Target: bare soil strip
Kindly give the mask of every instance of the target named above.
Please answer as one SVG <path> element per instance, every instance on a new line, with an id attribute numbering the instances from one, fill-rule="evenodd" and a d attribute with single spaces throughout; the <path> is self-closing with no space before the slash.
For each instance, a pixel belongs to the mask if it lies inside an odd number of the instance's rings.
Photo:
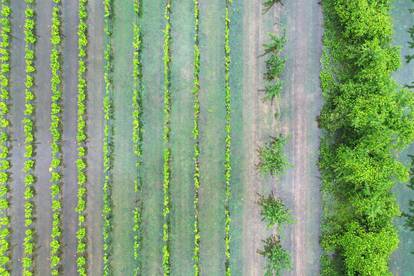
<path id="1" fill-rule="evenodd" d="M 88 93 L 87 120 L 87 135 L 88 137 L 87 146 L 87 232 L 88 242 L 87 246 L 88 256 L 88 270 L 91 275 L 102 275 L 103 259 L 102 214 L 103 197 L 102 193 L 103 175 L 103 156 L 102 152 L 103 144 L 103 110 L 102 106 L 103 100 L 104 83 L 103 76 L 103 49 L 104 45 L 103 38 L 103 16 L 104 10 L 102 1 L 89 0 L 88 3 L 88 38 L 89 43 L 88 50 L 87 89 Z"/>
<path id="2" fill-rule="evenodd" d="M 50 123 L 50 109 L 51 103 L 50 90 L 50 80 L 51 76 L 49 63 L 50 49 L 50 28 L 52 4 L 50 0 L 47 1 L 37 1 L 36 6 L 37 21 L 38 27 L 36 31 L 38 37 L 36 51 L 36 60 L 37 72 L 35 76 L 36 112 L 36 120 L 35 118 L 36 131 L 35 138 L 37 142 L 36 153 L 36 172 L 37 182 L 35 186 L 36 193 L 35 206 L 36 227 L 37 235 L 37 251 L 35 255 L 35 273 L 39 275 L 48 275 L 50 272 L 49 265 L 50 245 L 50 235 L 52 222 L 51 215 L 50 175 L 49 168 L 51 160 L 50 135 L 49 129 Z"/>
<path id="3" fill-rule="evenodd" d="M 12 235 L 11 233 L 12 271 L 17 275 L 21 274 L 22 268 L 21 261 L 23 250 L 22 244 L 24 237 L 24 188 L 23 175 L 24 153 L 24 136 L 22 123 L 24 107 L 24 81 L 25 77 L 24 46 L 24 35 L 23 30 L 25 5 L 24 0 L 17 0 L 15 1 L 10 1 L 12 10 L 11 19 L 12 30 L 10 63 L 11 61 L 10 84 L 10 96 L 11 100 L 10 113 L 11 132 L 10 136 L 11 142 L 11 180 L 10 184 L 11 200 L 10 210 Z"/>
<path id="4" fill-rule="evenodd" d="M 283 132 L 290 136 L 287 152 L 289 159 L 293 166 L 282 180 L 281 187 L 281 195 L 293 212 L 295 223 L 287 229 L 287 234 L 284 240 L 292 255 L 293 269 L 288 275 L 318 275 L 320 250 L 319 245 L 320 199 L 320 187 L 319 174 L 317 166 L 320 132 L 317 125 L 316 118 L 318 116 L 321 103 L 321 93 L 319 85 L 320 58 L 321 52 L 321 33 L 322 35 L 320 5 L 315 1 L 298 0 L 298 1 L 286 3 L 282 13 L 286 15 L 287 44 L 286 49 L 287 61 L 285 79 L 286 89 L 282 97 L 281 112 L 282 116 Z"/>
<path id="5" fill-rule="evenodd" d="M 63 175 L 63 187 L 62 191 L 63 195 L 63 228 L 63 258 L 62 267 L 64 275 L 76 275 L 76 243 L 77 215 L 75 211 L 77 203 L 77 185 L 76 166 L 77 152 L 76 145 L 77 123 L 77 69 L 78 65 L 77 58 L 77 45 L 78 1 L 68 0 L 62 0 L 63 36 L 63 130 L 63 147 L 62 145 L 64 170 Z"/>

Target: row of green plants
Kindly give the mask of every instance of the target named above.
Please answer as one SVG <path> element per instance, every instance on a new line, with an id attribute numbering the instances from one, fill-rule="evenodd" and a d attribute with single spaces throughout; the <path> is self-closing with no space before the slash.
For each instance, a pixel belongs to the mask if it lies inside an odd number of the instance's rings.
<path id="1" fill-rule="evenodd" d="M 136 21 L 133 27 L 133 96 L 132 100 L 133 112 L 133 132 L 132 136 L 133 146 L 133 151 L 136 158 L 136 163 L 137 177 L 134 183 L 134 190 L 136 194 L 136 199 L 133 217 L 134 221 L 133 227 L 134 239 L 133 253 L 135 262 L 135 275 L 141 275 L 141 260 L 140 256 L 142 236 L 142 226 L 141 224 L 142 220 L 143 200 L 141 196 L 142 186 L 142 178 L 141 174 L 142 162 L 142 149 L 143 127 L 142 117 L 143 113 L 142 98 L 143 85 L 142 82 L 142 64 L 141 60 L 142 44 L 142 35 L 140 23 L 142 4 L 140 0 L 134 0 L 134 9 Z"/>
<path id="2" fill-rule="evenodd" d="M 231 190 L 231 147 L 232 143 L 231 130 L 231 114 L 232 110 L 231 103 L 230 70 L 231 63 L 230 30 L 230 10 L 232 6 L 232 0 L 226 0 L 225 17 L 225 88 L 225 112 L 226 110 L 225 119 L 225 159 L 224 163 L 225 183 L 225 198 L 224 202 L 225 218 L 225 265 L 226 275 L 228 276 L 232 274 L 230 263 L 231 259 L 230 245 L 231 241 L 230 230 L 231 225 L 230 202 L 232 193 Z"/>
<path id="3" fill-rule="evenodd" d="M 322 0 L 325 21 L 324 50 L 322 60 L 321 85 L 325 102 L 319 118 L 319 123 L 325 134 L 320 151 L 320 164 L 324 202 L 321 244 L 324 253 L 321 260 L 322 275 L 390 275 L 388 264 L 391 255 L 398 245 L 399 237 L 392 221 L 401 213 L 392 189 L 396 183 L 408 181 L 409 171 L 398 159 L 399 153 L 414 140 L 414 95 L 408 89 L 400 87 L 392 78 L 392 73 L 400 67 L 400 53 L 397 47 L 392 46 L 391 0 Z"/>
<path id="4" fill-rule="evenodd" d="M 193 155 L 194 169 L 193 177 L 194 193 L 193 203 L 194 211 L 194 224 L 193 228 L 194 236 L 193 263 L 194 275 L 196 276 L 200 275 L 200 238 L 199 215 L 199 199 L 200 177 L 200 168 L 199 164 L 200 150 L 199 130 L 200 110 L 200 101 L 199 97 L 200 89 L 200 59 L 199 36 L 199 0 L 193 0 L 194 8 L 194 40 L 193 81 L 193 120 L 193 135 L 194 151 Z"/>
<path id="5" fill-rule="evenodd" d="M 104 172 L 103 195 L 103 274 L 107 276 L 112 274 L 111 265 L 112 243 L 112 180 L 113 182 L 112 172 L 113 160 L 112 162 L 113 145 L 112 143 L 113 131 L 113 71 L 112 58 L 113 60 L 113 47 L 112 43 L 113 25 L 113 0 L 104 0 L 104 42 L 105 46 L 104 53 L 104 78 L 105 88 L 103 105 L 104 109 L 104 131 L 103 154 L 103 168 Z"/>
<path id="6" fill-rule="evenodd" d="M 86 172 L 87 166 L 87 162 L 86 158 L 87 150 L 86 144 L 87 138 L 86 122 L 87 110 L 87 82 L 86 78 L 87 64 L 88 28 L 87 22 L 88 14 L 87 5 L 89 1 L 86 0 L 79 0 L 79 9 L 78 13 L 79 19 L 77 35 L 78 34 L 78 78 L 77 113 L 77 158 L 76 162 L 77 170 L 77 201 L 78 199 L 76 210 L 78 217 L 78 228 L 76 233 L 77 241 L 77 271 L 80 276 L 87 275 L 87 236 L 86 220 L 87 194 L 87 176 Z"/>
<path id="7" fill-rule="evenodd" d="M 11 21 L 10 20 L 11 10 L 9 0 L 1 0 L 0 21 L 0 98 L 0 275 L 10 275 L 10 220 L 8 216 L 9 204 L 9 179 L 10 175 L 9 146 L 9 122 L 8 118 L 9 110 L 9 93 L 10 55 Z"/>
<path id="8" fill-rule="evenodd" d="M 171 39 L 171 0 L 166 0 L 164 15 L 165 22 L 164 35 L 164 42 L 163 46 L 164 52 L 163 58 L 164 72 L 164 108 L 163 112 L 164 116 L 163 135 L 163 191 L 163 237 L 162 260 L 163 275 L 170 275 L 170 213 L 171 204 L 170 200 L 170 188 L 171 170 L 170 166 L 171 160 L 171 154 L 170 137 L 171 129 L 170 125 L 171 119 L 171 93 L 170 89 L 171 87 L 170 78 L 171 72 L 170 68 L 171 58 L 171 51 L 170 47 Z"/>
<path id="9" fill-rule="evenodd" d="M 62 55 L 61 51 L 62 46 L 61 21 L 61 0 L 53 0 L 51 31 L 51 49 L 50 58 L 51 80 L 51 123 L 50 127 L 51 137 L 51 148 L 52 158 L 50 166 L 51 180 L 52 214 L 52 225 L 50 247 L 50 264 L 51 274 L 54 276 L 59 274 L 61 263 L 61 242 L 62 234 L 61 225 L 62 221 L 61 217 L 62 213 L 61 191 L 62 187 L 62 154 L 61 150 L 62 136 L 62 108 L 61 104 L 62 98 Z"/>
<path id="10" fill-rule="evenodd" d="M 26 75 L 25 86 L 25 104 L 23 124 L 24 136 L 24 184 L 25 188 L 24 195 L 24 202 L 25 234 L 23 244 L 22 269 L 22 274 L 28 276 L 33 275 L 34 241 L 35 230 L 33 226 L 34 206 L 33 200 L 34 196 L 35 174 L 34 176 L 35 161 L 34 157 L 35 151 L 34 122 L 34 114 L 35 110 L 34 103 L 34 75 L 36 70 L 35 65 L 35 46 L 36 42 L 35 27 L 36 24 L 34 6 L 34 0 L 25 0 L 26 7 L 25 10 L 25 22 L 24 26 L 25 42 L 25 71 Z"/>
<path id="11" fill-rule="evenodd" d="M 286 224 L 293 223 L 293 219 L 289 209 L 285 205 L 282 199 L 276 197 L 273 192 L 267 196 L 263 195 L 259 195 L 258 203 L 262 220 L 272 233 L 269 237 L 263 240 L 263 248 L 256 251 L 265 258 L 265 275 L 282 275 L 283 271 L 292 269 L 292 262 L 289 252 L 281 245 L 281 237 L 283 233 L 283 229 Z M 283 85 L 281 80 L 281 76 L 285 68 L 285 59 L 281 56 L 286 42 L 286 37 L 270 33 L 269 36 L 269 42 L 263 45 L 264 49 L 263 56 L 266 56 L 264 77 L 265 83 L 265 100 L 271 101 L 280 95 Z M 284 151 L 287 140 L 288 139 L 281 134 L 275 137 L 271 137 L 269 141 L 258 149 L 258 154 L 259 162 L 256 169 L 263 175 L 269 175 L 277 177 L 281 176 L 290 165 Z M 269 11 L 275 4 L 281 4 L 281 0 L 265 0 L 263 4 L 265 12 Z"/>

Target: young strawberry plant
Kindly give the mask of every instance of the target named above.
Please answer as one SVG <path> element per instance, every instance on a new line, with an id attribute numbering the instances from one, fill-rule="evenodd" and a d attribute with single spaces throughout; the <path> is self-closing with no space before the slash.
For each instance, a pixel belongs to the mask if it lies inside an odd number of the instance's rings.
<path id="1" fill-rule="evenodd" d="M 52 158 L 50 166 L 51 178 L 52 213 L 52 226 L 50 248 L 50 271 L 53 276 L 59 275 L 61 263 L 61 246 L 62 232 L 61 228 L 62 204 L 61 200 L 62 176 L 62 155 L 61 151 L 62 137 L 61 133 L 62 129 L 62 108 L 61 104 L 62 96 L 62 55 L 61 51 L 62 46 L 61 29 L 61 0 L 53 0 L 51 34 L 51 42 L 52 46 L 50 55 L 51 83 L 51 124 L 50 128 L 51 136 L 51 146 Z"/>
<path id="2" fill-rule="evenodd" d="M 35 60 L 35 46 L 36 42 L 35 27 L 36 23 L 35 19 L 34 4 L 34 0 L 26 0 L 24 32 L 25 34 L 25 70 L 26 74 L 25 87 L 25 106 L 23 124 L 25 151 L 24 155 L 25 159 L 24 164 L 24 182 L 25 186 L 24 199 L 25 236 L 23 243 L 23 248 L 22 269 L 23 275 L 33 275 L 34 233 L 33 221 L 34 203 L 33 203 L 35 179 L 34 172 L 35 163 L 34 154 L 35 148 L 34 125 L 34 115 L 35 109 L 33 101 L 35 97 L 33 89 L 34 87 L 34 75 L 36 70 L 34 62 Z"/>
<path id="3" fill-rule="evenodd" d="M 77 197 L 78 201 L 76 210 L 78 215 L 77 244 L 77 270 L 80 275 L 87 275 L 87 259 L 86 248 L 87 244 L 86 237 L 86 223 L 85 218 L 86 212 L 87 180 L 86 169 L 87 165 L 86 156 L 87 151 L 86 144 L 87 137 L 86 128 L 87 96 L 87 89 L 86 70 L 88 38 L 87 29 L 88 31 L 87 20 L 88 13 L 87 8 L 88 0 L 79 0 L 78 47 L 78 57 L 79 61 L 78 66 L 78 83 L 77 120 L 77 146 L 78 148 L 76 166 L 77 164 L 78 188 Z"/>
<path id="4" fill-rule="evenodd" d="M 9 84 L 10 64 L 10 49 L 11 27 L 10 19 L 11 11 L 9 0 L 2 0 L 0 8 L 0 27 L 1 31 L 0 36 L 0 257 L 0 275 L 10 275 L 10 220 L 8 216 L 9 204 L 8 195 L 9 197 L 9 177 L 10 173 L 9 148 L 9 122 L 8 118 L 9 110 L 9 92 L 10 88 Z"/>

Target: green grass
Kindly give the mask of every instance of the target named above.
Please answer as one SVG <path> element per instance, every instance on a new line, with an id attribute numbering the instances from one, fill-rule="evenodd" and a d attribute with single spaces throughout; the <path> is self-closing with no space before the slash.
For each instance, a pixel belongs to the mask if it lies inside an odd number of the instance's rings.
<path id="1" fill-rule="evenodd" d="M 114 91 L 113 95 L 114 103 L 114 159 L 112 196 L 113 202 L 113 247 L 112 266 L 114 275 L 133 275 L 135 269 L 133 251 L 134 242 L 133 223 L 135 195 L 135 181 L 137 176 L 135 158 L 132 153 L 133 149 L 132 135 L 133 109 L 131 102 L 133 95 L 133 65 L 132 61 L 133 55 L 133 28 L 134 10 L 133 1 L 114 1 L 114 57 L 113 61 L 114 69 Z"/>
<path id="2" fill-rule="evenodd" d="M 180 1 L 180 4 L 173 4 L 171 21 L 172 27 L 172 41 L 171 50 L 172 54 L 171 73 L 172 110 L 171 117 L 171 148 L 172 152 L 171 169 L 171 200 L 172 205 L 171 216 L 171 245 L 170 249 L 171 253 L 171 275 L 193 275 L 193 228 L 194 218 L 193 195 L 193 173 L 194 169 L 193 154 L 193 137 L 192 133 L 193 121 L 193 97 L 192 93 L 193 85 L 193 50 L 194 43 L 193 36 L 194 31 L 193 4 L 193 0 Z"/>
<path id="3" fill-rule="evenodd" d="M 200 186 L 200 275 L 223 275 L 225 271 L 225 253 L 224 236 L 225 222 L 224 207 L 225 187 L 224 168 L 225 146 L 225 114 L 224 97 L 225 93 L 224 70 L 224 31 L 225 1 L 214 0 L 200 3 L 200 52 L 201 56 L 200 79 L 200 100 L 201 104 L 200 123 L 200 171 L 201 175 Z"/>
<path id="4" fill-rule="evenodd" d="M 162 131 L 162 102 L 163 91 L 162 87 L 163 79 L 162 73 L 163 69 L 162 62 L 162 49 L 164 18 L 163 14 L 164 8 L 162 0 L 155 0 L 153 1 L 143 1 L 142 31 L 143 33 L 143 51 L 142 55 L 143 69 L 143 83 L 144 87 L 143 96 L 143 122 L 145 126 L 145 131 L 143 135 L 143 188 L 143 192 L 144 206 L 142 215 L 143 225 L 142 248 L 142 275 L 159 275 L 161 272 L 160 268 L 162 259 L 161 255 L 162 243 Z"/>

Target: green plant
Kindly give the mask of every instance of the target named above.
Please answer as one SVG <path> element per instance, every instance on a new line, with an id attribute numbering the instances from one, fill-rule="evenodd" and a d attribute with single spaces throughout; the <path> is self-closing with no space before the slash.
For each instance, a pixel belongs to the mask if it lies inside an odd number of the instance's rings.
<path id="1" fill-rule="evenodd" d="M 164 43 L 163 47 L 164 51 L 163 59 L 164 69 L 164 109 L 163 113 L 164 117 L 163 136 L 163 214 L 163 237 L 162 260 L 162 266 L 164 275 L 170 275 L 170 255 L 169 246 L 170 238 L 169 240 L 170 224 L 170 180 L 171 176 L 170 165 L 171 158 L 170 135 L 171 130 L 170 126 L 171 118 L 171 105 L 170 76 L 171 72 L 170 68 L 171 58 L 170 53 L 171 31 L 171 0 L 167 0 L 165 6 L 164 17 L 166 21 L 164 31 Z"/>
<path id="2" fill-rule="evenodd" d="M 138 176 L 134 184 L 134 188 L 136 195 L 136 199 L 137 205 L 134 209 L 133 217 L 134 219 L 134 225 L 133 229 L 134 235 L 134 257 L 136 264 L 135 275 L 141 275 L 140 264 L 140 250 L 142 237 L 141 232 L 141 222 L 143 203 L 140 198 L 142 187 L 141 171 L 142 163 L 142 139 L 143 129 L 142 116 L 143 112 L 142 101 L 142 92 L 143 88 L 142 81 L 142 65 L 141 61 L 142 41 L 141 26 L 140 28 L 139 19 L 141 15 L 141 4 L 140 0 L 134 0 L 134 10 L 136 18 L 136 22 L 133 28 L 134 32 L 133 43 L 133 77 L 134 83 L 132 103 L 133 107 L 133 133 L 132 137 L 133 145 L 133 149 L 136 159 L 136 167 Z"/>
<path id="3" fill-rule="evenodd" d="M 113 101 L 112 97 L 113 83 L 112 79 L 113 77 L 112 59 L 113 55 L 112 36 L 113 30 L 113 0 L 104 0 L 104 31 L 105 37 L 104 64 L 104 76 L 105 88 L 103 105 L 104 111 L 104 131 L 103 154 L 103 168 L 104 172 L 103 195 L 103 260 L 103 275 L 107 276 L 112 274 L 111 267 L 112 241 L 112 196 L 112 160 L 113 144 L 112 146 L 113 129 L 112 125 L 113 119 Z"/>
<path id="4" fill-rule="evenodd" d="M 78 201 L 76 209 L 78 216 L 78 227 L 76 235 L 77 239 L 77 271 L 79 275 L 87 275 L 86 232 L 87 232 L 85 219 L 87 187 L 86 189 L 87 179 L 86 170 L 87 166 L 86 155 L 87 151 L 86 144 L 87 137 L 86 128 L 87 96 L 87 89 L 86 70 L 88 38 L 87 31 L 88 30 L 87 21 L 88 13 L 87 8 L 88 0 L 79 0 L 79 9 L 78 14 L 79 18 L 78 29 L 78 57 L 79 61 L 78 66 L 78 99 L 77 103 L 78 107 L 77 114 L 77 148 L 77 173 L 78 177 L 77 184 L 78 191 L 77 196 Z"/>
<path id="5" fill-rule="evenodd" d="M 281 135 L 277 137 L 273 137 L 271 141 L 262 147 L 258 149 L 259 157 L 259 161 L 258 168 L 260 172 L 264 173 L 268 173 L 272 175 L 279 175 L 290 165 L 284 153 L 284 146 L 286 143 L 286 138 Z"/>
<path id="6" fill-rule="evenodd" d="M 53 276 L 58 275 L 61 263 L 61 239 L 62 235 L 61 230 L 61 215 L 62 211 L 61 200 L 61 187 L 62 183 L 61 166 L 62 162 L 61 151 L 62 135 L 61 137 L 62 117 L 62 110 L 61 106 L 62 94 L 62 63 L 62 58 L 61 49 L 62 45 L 61 32 L 61 0 L 53 0 L 51 34 L 51 42 L 52 46 L 50 56 L 51 78 L 51 123 L 50 127 L 51 137 L 51 146 L 52 158 L 50 166 L 51 180 L 52 214 L 52 226 L 50 248 L 50 269 Z"/>
<path id="7" fill-rule="evenodd" d="M 282 246 L 280 243 L 280 240 L 278 236 L 271 236 L 264 241 L 264 248 L 257 252 L 266 258 L 266 262 L 265 275 L 268 276 L 276 275 L 277 276 L 281 275 L 282 271 L 291 269 L 292 265 L 291 259 L 288 253 Z"/>
<path id="8" fill-rule="evenodd" d="M 401 213 L 391 190 L 397 182 L 408 180 L 408 171 L 398 159 L 398 154 L 414 140 L 414 97 L 410 91 L 399 87 L 392 78 L 392 74 L 400 65 L 399 50 L 392 45 L 392 24 L 390 14 L 391 1 L 375 0 L 323 0 L 325 19 L 324 51 L 322 59 L 321 85 L 325 102 L 318 122 L 325 132 L 325 136 L 321 143 L 320 154 L 320 165 L 324 198 L 329 198 L 329 205 L 325 203 L 321 242 L 324 253 L 322 258 L 323 262 L 322 275 L 332 275 L 332 271 L 342 275 L 389 275 L 388 261 L 398 242 L 398 237 L 392 220 Z"/>
<path id="9" fill-rule="evenodd" d="M 10 220 L 8 216 L 9 204 L 8 196 L 9 194 L 9 172 L 10 168 L 9 155 L 9 122 L 8 118 L 9 108 L 8 104 L 10 99 L 9 95 L 10 53 L 11 24 L 10 21 L 11 10 L 9 0 L 2 0 L 0 8 L 0 29 L 2 30 L 0 33 L 0 257 L 0 275 L 10 275 L 10 244 L 9 240 L 10 236 Z"/>
<path id="10" fill-rule="evenodd" d="M 34 75 L 36 70 L 34 62 L 35 58 L 35 46 L 36 42 L 35 29 L 36 21 L 35 23 L 34 0 L 26 0 L 24 34 L 25 32 L 25 69 L 26 73 L 25 88 L 25 106 L 23 123 L 25 151 L 24 173 L 25 177 L 24 181 L 25 189 L 24 198 L 25 235 L 23 243 L 22 271 L 23 275 L 29 276 L 33 274 L 34 232 L 33 221 L 33 212 L 34 206 L 33 202 L 35 179 L 34 173 L 35 161 L 33 157 L 35 145 L 34 128 L 34 114 L 35 110 L 33 101 L 35 96 L 33 91 L 34 81 Z"/>
<path id="11" fill-rule="evenodd" d="M 194 275 L 196 276 L 200 275 L 200 240 L 199 217 L 199 199 L 200 177 L 199 157 L 200 155 L 199 127 L 200 113 L 200 102 L 199 98 L 200 86 L 200 59 L 199 36 L 199 0 L 194 0 L 194 55 L 193 66 L 194 70 L 193 81 L 193 98 L 194 96 L 193 105 L 193 139 L 194 145 L 193 152 L 194 172 L 193 176 L 194 190 L 194 197 L 193 201 L 194 209 L 194 237 L 193 262 Z"/>
<path id="12" fill-rule="evenodd" d="M 277 4 L 279 4 L 283 5 L 282 0 L 265 0 L 263 4 L 264 6 L 264 13 L 265 13 L 271 9 L 271 8 Z"/>
<path id="13" fill-rule="evenodd" d="M 261 208 L 261 212 L 262 220 L 265 221 L 268 227 L 272 227 L 276 225 L 280 226 L 287 223 L 291 223 L 293 221 L 292 216 L 289 210 L 285 205 L 281 199 L 277 198 L 272 194 L 268 195 L 269 196 L 260 195 L 258 203 Z"/>
<path id="14" fill-rule="evenodd" d="M 225 17 L 225 108 L 226 112 L 225 117 L 225 159 L 224 163 L 225 189 L 225 198 L 224 202 L 225 218 L 225 235 L 224 239 L 225 243 L 225 263 L 226 275 L 229 276 L 232 274 L 230 265 L 231 257 L 230 247 L 231 239 L 230 233 L 231 221 L 230 207 L 229 205 L 232 194 L 231 189 L 231 150 L 232 141 L 231 130 L 231 114 L 232 110 L 231 101 L 232 93 L 231 95 L 230 78 L 231 55 L 230 42 L 230 9 L 232 5 L 232 0 L 226 0 Z"/>

